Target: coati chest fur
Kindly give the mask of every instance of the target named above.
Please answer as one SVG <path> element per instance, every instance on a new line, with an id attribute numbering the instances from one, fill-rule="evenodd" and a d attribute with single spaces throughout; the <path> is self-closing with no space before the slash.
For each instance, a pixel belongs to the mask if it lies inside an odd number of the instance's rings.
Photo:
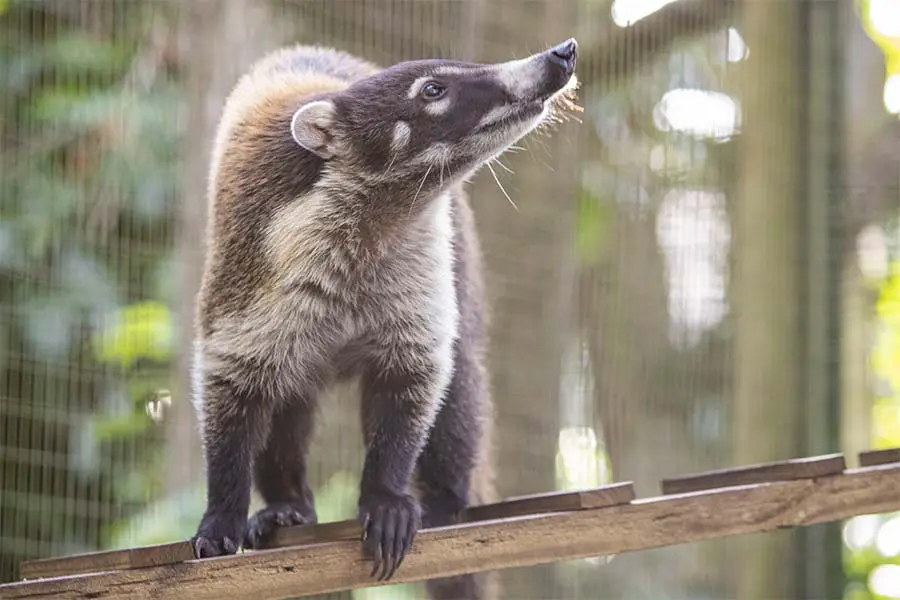
<path id="1" fill-rule="evenodd" d="M 576 88 L 574 39 L 522 60 L 490 65 L 444 60 L 406 61 L 384 69 L 340 51 L 297 45 L 264 56 L 238 83 L 228 98 L 217 132 L 209 175 L 208 251 L 197 307 L 193 374 L 194 400 L 201 418 L 207 481 L 207 507 L 193 540 L 199 558 L 264 547 L 277 527 L 316 521 L 314 497 L 307 480 L 307 455 L 318 398 L 327 386 L 346 377 L 359 378 L 366 453 L 360 485 L 359 516 L 364 528 L 364 547 L 374 559 L 373 576 L 388 580 L 403 560 L 419 527 L 453 524 L 467 506 L 491 495 L 489 481 L 476 475 L 486 467 L 490 403 L 484 360 L 486 322 L 480 255 L 472 213 L 462 186 L 479 168 L 551 118 Z M 432 597 L 482 598 L 477 578 L 467 576 L 428 583 Z M 251 484 L 255 484 L 267 506 L 248 519 Z"/>

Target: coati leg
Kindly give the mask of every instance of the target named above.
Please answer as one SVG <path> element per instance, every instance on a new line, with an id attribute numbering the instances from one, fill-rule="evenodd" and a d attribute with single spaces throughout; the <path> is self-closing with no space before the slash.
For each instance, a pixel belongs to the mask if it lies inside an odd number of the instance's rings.
<path id="1" fill-rule="evenodd" d="M 364 549 L 375 558 L 372 574 L 382 580 L 388 580 L 403 560 L 421 524 L 421 511 L 418 501 L 408 492 L 415 464 L 433 420 L 439 392 L 436 383 L 439 371 L 436 364 L 429 364 L 420 347 L 391 350 L 390 360 L 366 369 L 362 377 L 362 423 L 366 446 L 366 453 L 360 487 L 359 518 L 363 525 Z"/>
<path id="2" fill-rule="evenodd" d="M 443 404 L 424 450 L 418 459 L 417 480 L 421 498 L 424 528 L 437 527 L 458 523 L 462 513 L 474 497 L 483 503 L 482 490 L 476 488 L 482 483 L 474 479 L 476 468 L 487 466 L 476 464 L 480 460 L 485 460 L 483 453 L 487 393 L 486 378 L 481 366 L 465 343 L 457 341 L 454 354 L 454 373 Z M 483 600 L 488 597 L 489 581 L 486 574 L 473 574 L 427 581 L 428 596 L 434 600 Z"/>
<path id="3" fill-rule="evenodd" d="M 207 374 L 204 378 L 204 437 L 207 484 L 207 508 L 192 542 L 197 556 L 203 558 L 235 553 L 243 540 L 249 507 L 251 487 L 251 462 L 263 447 L 271 421 L 271 403 L 259 393 L 227 379 Z"/>
<path id="4" fill-rule="evenodd" d="M 254 464 L 254 479 L 256 487 L 267 506 L 250 517 L 244 542 L 245 548 L 255 548 L 269 540 L 276 528 L 300 524 L 316 523 L 317 518 L 314 506 L 314 496 L 307 479 L 307 455 L 313 432 L 315 405 L 309 398 L 299 398 L 285 405 L 274 412 L 267 445 Z"/>

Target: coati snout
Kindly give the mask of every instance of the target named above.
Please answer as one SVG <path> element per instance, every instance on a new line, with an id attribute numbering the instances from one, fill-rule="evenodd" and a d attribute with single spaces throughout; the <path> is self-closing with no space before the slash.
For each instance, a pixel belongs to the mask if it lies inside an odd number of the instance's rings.
<path id="1" fill-rule="evenodd" d="M 307 459 L 319 397 L 335 381 L 359 380 L 361 420 L 366 449 L 358 505 L 365 549 L 374 559 L 373 576 L 388 580 L 406 557 L 418 529 L 455 523 L 469 504 L 494 501 L 490 456 L 491 402 L 485 363 L 487 316 L 480 248 L 463 181 L 566 105 L 565 98 L 574 92 L 577 43 L 570 40 L 532 57 L 491 65 L 444 60 L 406 61 L 384 69 L 340 51 L 306 46 L 287 47 L 263 58 L 237 84 L 226 102 L 211 159 L 207 256 L 196 316 L 193 390 L 204 442 L 208 505 L 192 542 L 199 558 L 235 553 L 239 547 L 264 548 L 278 527 L 317 521 L 314 493 L 307 481 Z M 428 583 L 431 598 L 486 598 L 485 575 L 466 575 Z M 255 485 L 267 506 L 248 519 L 251 484 Z"/>

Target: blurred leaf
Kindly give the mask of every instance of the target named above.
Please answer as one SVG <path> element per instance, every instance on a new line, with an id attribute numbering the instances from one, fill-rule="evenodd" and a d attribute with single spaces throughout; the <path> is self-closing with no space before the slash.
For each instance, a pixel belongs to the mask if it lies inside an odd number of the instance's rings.
<path id="1" fill-rule="evenodd" d="M 889 383 L 895 394 L 900 394 L 900 265 L 895 262 L 891 267 L 891 274 L 881 283 L 876 307 L 877 323 L 877 335 L 871 358 L 873 371 L 877 377 Z"/>
<path id="2" fill-rule="evenodd" d="M 852 582 L 846 586 L 842 600 L 873 600 L 873 596 L 870 594 L 866 585 L 858 582 Z"/>
<path id="3" fill-rule="evenodd" d="M 154 423 L 145 413 L 131 412 L 105 416 L 98 416 L 94 418 L 93 429 L 94 436 L 98 442 L 106 442 L 123 438 L 135 437 L 149 428 Z"/>
<path id="4" fill-rule="evenodd" d="M 63 255 L 57 258 L 58 270 L 63 288 L 72 303 L 85 309 L 106 312 L 117 306 L 117 291 L 112 276 L 98 260 L 86 255 L 77 248 L 70 246 L 63 246 L 58 253 Z"/>
<path id="5" fill-rule="evenodd" d="M 108 41 L 87 35 L 79 31 L 72 31 L 60 36 L 47 46 L 45 53 L 45 60 L 64 72 L 92 72 L 98 74 L 115 74 L 125 66 L 130 58 L 129 53 Z"/>
<path id="6" fill-rule="evenodd" d="M 878 28 L 872 17 L 871 8 L 871 0 L 857 0 L 856 5 L 860 20 L 866 32 L 873 41 L 879 46 L 885 55 L 886 69 L 888 75 L 895 74 L 900 74 L 900 36 L 893 36 L 882 33 Z M 896 0 L 893 0 L 895 4 L 892 9 L 897 10 Z"/>
<path id="7" fill-rule="evenodd" d="M 888 277 L 881 286 L 879 296 L 876 307 L 876 313 L 880 318 L 894 326 L 900 326 L 900 263 L 895 263 L 891 267 L 892 276 Z"/>
<path id="8" fill-rule="evenodd" d="M 144 358 L 161 361 L 170 358 L 174 349 L 174 336 L 172 314 L 163 303 L 152 301 L 147 301 L 128 306 L 121 310 L 114 318 L 111 324 L 93 337 L 93 342 L 98 359 L 104 362 L 117 364 L 127 369 L 133 366 L 138 359 Z"/>
<path id="9" fill-rule="evenodd" d="M 78 318 L 68 298 L 62 295 L 48 296 L 33 298 L 30 304 L 23 308 L 22 320 L 25 338 L 35 354 L 45 360 L 52 359 L 61 359 L 67 354 L 71 340 L 73 326 Z"/>
<path id="10" fill-rule="evenodd" d="M 900 404 L 893 398 L 880 398 L 876 401 L 872 411 L 872 419 L 874 431 L 873 447 L 877 449 L 882 448 L 900 447 Z"/>
<path id="11" fill-rule="evenodd" d="M 69 90 L 61 87 L 55 87 L 46 91 L 35 98 L 34 115 L 40 120 L 73 127 L 83 130 L 89 127 L 94 127 L 116 122 L 111 116 L 123 113 L 124 109 L 121 96 L 115 92 L 99 92 L 95 90 L 77 88 Z"/>
<path id="12" fill-rule="evenodd" d="M 587 191 L 583 191 L 580 198 L 577 222 L 577 236 L 576 241 L 578 253 L 581 260 L 588 264 L 594 264 L 600 260 L 602 245 L 612 217 L 610 209 L 598 198 Z"/>

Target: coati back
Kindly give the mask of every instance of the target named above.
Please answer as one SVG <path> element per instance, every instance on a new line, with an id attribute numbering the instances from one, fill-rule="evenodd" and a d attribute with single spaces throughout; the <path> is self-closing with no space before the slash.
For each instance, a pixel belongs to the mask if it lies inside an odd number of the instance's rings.
<path id="1" fill-rule="evenodd" d="M 301 46 L 282 49 L 262 59 L 240 80 L 226 102 L 212 157 L 209 182 L 209 243 L 196 317 L 194 396 L 201 418 L 208 487 L 207 508 L 193 540 L 197 557 L 213 557 L 263 545 L 277 527 L 316 522 L 313 493 L 307 481 L 307 456 L 318 399 L 326 385 L 359 377 L 365 454 L 358 506 L 366 551 L 374 557 L 373 576 L 388 580 L 405 557 L 419 528 L 454 524 L 468 505 L 492 500 L 488 452 L 491 406 L 484 362 L 486 322 L 481 260 L 472 212 L 461 186 L 483 165 L 547 120 L 575 88 L 576 41 L 572 40 L 522 60 L 490 65 L 443 60 L 407 61 L 384 69 L 339 51 Z M 428 583 L 433 598 L 484 598 L 479 578 L 464 576 Z M 267 505 L 247 521 L 252 481 Z"/>

